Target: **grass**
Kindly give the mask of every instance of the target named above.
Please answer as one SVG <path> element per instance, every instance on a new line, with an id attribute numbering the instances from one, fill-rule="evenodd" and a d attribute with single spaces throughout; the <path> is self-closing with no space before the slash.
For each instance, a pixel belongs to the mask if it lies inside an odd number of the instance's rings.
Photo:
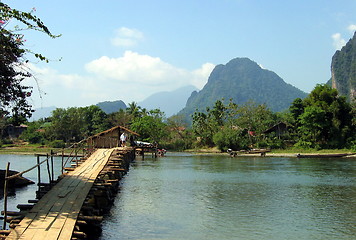
<path id="1" fill-rule="evenodd" d="M 0 148 L 0 154 L 45 154 L 50 153 L 51 150 L 55 151 L 54 152 L 62 150 L 60 149 L 52 148 L 38 144 L 5 144 L 1 147 Z"/>

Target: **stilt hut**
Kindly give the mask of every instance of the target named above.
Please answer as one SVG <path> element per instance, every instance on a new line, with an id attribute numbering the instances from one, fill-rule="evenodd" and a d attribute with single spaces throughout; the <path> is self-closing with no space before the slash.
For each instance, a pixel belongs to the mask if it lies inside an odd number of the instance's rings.
<path id="1" fill-rule="evenodd" d="M 277 136 L 279 140 L 280 138 L 288 134 L 288 125 L 285 123 L 281 122 L 275 125 L 263 132 L 264 134 L 275 133 L 275 136 Z"/>
<path id="2" fill-rule="evenodd" d="M 88 145 L 90 149 L 97 148 L 109 148 L 120 147 L 120 137 L 122 133 L 126 133 L 129 137 L 128 139 L 133 139 L 135 135 L 136 136 L 139 136 L 139 134 L 132 131 L 124 127 L 120 126 L 117 126 L 97 134 L 93 136 L 88 138 Z"/>

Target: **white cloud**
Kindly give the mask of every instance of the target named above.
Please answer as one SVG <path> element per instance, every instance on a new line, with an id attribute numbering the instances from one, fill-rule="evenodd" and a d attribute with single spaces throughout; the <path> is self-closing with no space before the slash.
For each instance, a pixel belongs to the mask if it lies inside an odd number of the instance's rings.
<path id="1" fill-rule="evenodd" d="M 132 29 L 124 27 L 121 27 L 115 31 L 115 37 L 111 39 L 111 41 L 112 45 L 120 47 L 130 47 L 135 46 L 138 42 L 143 40 L 145 38 L 144 37 L 143 33 L 136 29 Z"/>
<path id="2" fill-rule="evenodd" d="M 344 45 L 345 47 L 346 41 L 342 38 L 340 33 L 336 33 L 332 35 L 333 42 L 333 46 L 334 46 L 336 50 L 340 50 Z"/>
<path id="3" fill-rule="evenodd" d="M 105 101 L 122 100 L 126 103 L 133 101 L 138 102 L 157 92 L 164 91 L 171 91 L 187 85 L 193 85 L 200 89 L 205 85 L 211 72 L 216 65 L 209 63 L 205 63 L 198 69 L 191 71 L 179 68 L 163 61 L 159 58 L 146 55 L 141 55 L 131 51 L 126 51 L 123 56 L 116 58 L 110 58 L 106 56 L 101 57 L 90 62 L 85 65 L 86 74 L 61 74 L 52 69 L 34 67 L 32 68 L 39 79 L 44 79 L 43 84 L 39 84 L 47 94 L 43 100 L 46 106 L 54 105 L 58 107 L 69 106 L 81 106 L 95 104 L 101 101 Z"/>
<path id="4" fill-rule="evenodd" d="M 349 25 L 347 29 L 348 29 L 351 34 L 355 34 L 354 33 L 356 30 L 356 24 L 352 24 L 350 25 Z"/>
<path id="5" fill-rule="evenodd" d="M 200 69 L 190 72 L 186 70 L 178 68 L 170 64 L 163 61 L 159 58 L 146 55 L 141 55 L 131 51 L 126 51 L 122 57 L 118 58 L 111 58 L 104 56 L 89 63 L 85 67 L 88 72 L 92 73 L 105 78 L 114 80 L 123 84 L 132 84 L 136 83 L 145 85 L 148 87 L 156 86 L 163 87 L 167 90 L 170 89 L 174 89 L 188 84 L 192 84 L 200 88 L 205 84 L 209 75 L 215 65 L 208 63 L 203 65 Z"/>
<path id="6" fill-rule="evenodd" d="M 197 69 L 198 70 L 193 71 L 193 77 L 191 83 L 191 84 L 195 86 L 199 89 L 202 89 L 207 82 L 208 79 L 211 73 L 215 66 L 214 64 L 210 63 L 206 63 L 202 65 L 201 68 Z"/>

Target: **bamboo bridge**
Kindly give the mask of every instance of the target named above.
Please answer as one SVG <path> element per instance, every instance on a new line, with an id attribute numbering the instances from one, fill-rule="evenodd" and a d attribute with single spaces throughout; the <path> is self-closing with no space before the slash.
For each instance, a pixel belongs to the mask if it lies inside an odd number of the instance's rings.
<path id="1" fill-rule="evenodd" d="M 3 212 L 4 216 L 4 225 L 6 225 L 5 220 L 10 223 L 10 230 L 3 229 L 0 233 L 0 239 L 34 239 L 38 240 L 42 239 L 46 240 L 57 239 L 95 239 L 99 237 L 101 232 L 100 223 L 104 214 L 113 202 L 115 193 L 118 191 L 119 181 L 128 170 L 130 162 L 135 158 L 135 147 L 119 147 L 120 143 L 119 138 L 120 134 L 124 131 L 132 135 L 137 134 L 127 129 L 118 126 L 96 135 L 86 140 L 85 145 L 90 151 L 89 157 L 72 158 L 71 162 L 75 162 L 73 167 L 65 167 L 62 156 L 62 169 L 68 172 L 61 175 L 57 181 L 53 179 L 47 184 L 38 182 L 39 188 L 37 195 L 38 200 L 33 200 L 34 205 L 24 204 L 17 205 L 21 212 L 11 212 L 7 211 L 6 206 Z M 35 167 L 39 167 L 43 162 L 39 162 Z M 4 179 L 9 179 L 15 176 L 10 176 Z M 77 149 L 74 155 L 78 155 Z M 69 159 L 73 154 L 69 154 Z M 47 156 L 47 165 L 49 160 Z"/>

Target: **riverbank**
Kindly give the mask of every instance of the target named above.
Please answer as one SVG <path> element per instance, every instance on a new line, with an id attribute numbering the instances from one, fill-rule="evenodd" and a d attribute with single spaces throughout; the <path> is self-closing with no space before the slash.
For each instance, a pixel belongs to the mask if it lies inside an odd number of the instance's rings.
<path id="1" fill-rule="evenodd" d="M 326 149 L 322 150 L 308 149 L 277 149 L 265 153 L 264 157 L 297 157 L 298 154 L 308 154 L 312 155 L 329 154 L 340 154 L 344 153 L 351 154 L 356 154 L 356 153 L 348 149 Z M 51 150 L 55 152 L 59 152 L 63 149 L 56 148 L 52 148 L 41 145 L 10 145 L 8 146 L 4 146 L 0 148 L 0 154 L 16 154 L 25 155 L 46 154 L 51 152 Z M 208 155 L 212 154 L 217 155 L 229 155 L 225 152 L 221 152 L 218 148 L 214 147 L 212 148 L 202 148 L 190 149 L 183 151 L 189 153 L 203 155 Z M 236 156 L 253 157 L 259 157 L 262 155 L 259 153 L 241 153 Z M 348 156 L 349 157 L 356 157 L 356 155 Z"/>
<path id="2" fill-rule="evenodd" d="M 7 145 L 9 146 L 4 146 L 0 148 L 0 154 L 12 154 L 29 155 L 42 154 L 46 154 L 51 152 L 51 150 L 55 152 L 61 151 L 61 149 L 56 148 L 52 148 L 40 145 Z"/>
<path id="3" fill-rule="evenodd" d="M 339 154 L 345 154 L 343 153 L 351 154 L 355 154 L 346 157 L 356 157 L 356 153 L 348 149 L 325 149 L 321 150 L 309 149 L 276 149 L 269 152 L 266 152 L 263 157 L 297 157 L 298 154 L 318 155 Z M 189 152 L 190 153 L 203 155 L 212 154 L 222 155 L 226 155 L 229 153 L 221 152 L 218 148 L 214 147 L 215 148 L 207 148 L 193 149 L 185 150 L 185 152 Z M 237 153 L 236 157 L 242 156 L 245 157 L 261 157 L 261 153 L 243 153 Z"/>

